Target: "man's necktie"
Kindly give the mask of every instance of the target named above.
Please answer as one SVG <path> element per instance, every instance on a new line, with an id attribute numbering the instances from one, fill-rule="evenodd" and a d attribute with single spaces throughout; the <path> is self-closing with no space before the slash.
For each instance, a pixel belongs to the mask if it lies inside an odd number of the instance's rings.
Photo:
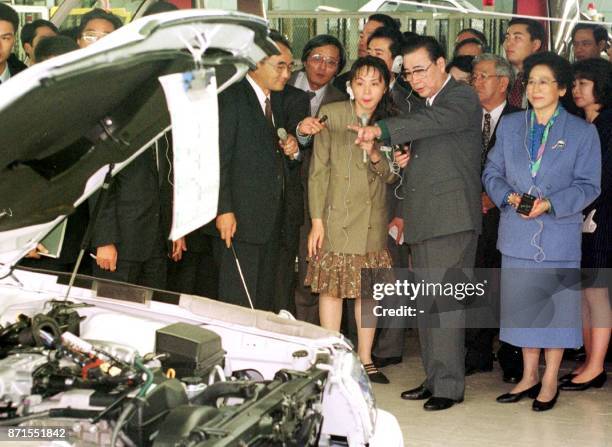
<path id="1" fill-rule="evenodd" d="M 273 128 L 274 130 L 274 125 L 272 112 L 270 100 L 267 96 L 266 98 L 265 103 L 265 116 L 272 130 Z"/>
<path id="2" fill-rule="evenodd" d="M 522 108 L 523 96 L 524 91 L 523 80 L 524 76 L 522 72 L 517 74 L 515 82 L 509 94 L 508 98 L 508 102 L 512 105 L 518 108 Z"/>
<path id="3" fill-rule="evenodd" d="M 310 101 L 311 100 L 316 96 L 316 93 L 313 91 L 307 91 L 307 93 Z"/>
<path id="4" fill-rule="evenodd" d="M 482 132 L 482 143 L 483 147 L 482 150 L 481 162 L 484 167 L 486 159 L 487 152 L 491 137 L 491 117 L 490 113 L 485 113 L 484 118 L 484 122 Z"/>

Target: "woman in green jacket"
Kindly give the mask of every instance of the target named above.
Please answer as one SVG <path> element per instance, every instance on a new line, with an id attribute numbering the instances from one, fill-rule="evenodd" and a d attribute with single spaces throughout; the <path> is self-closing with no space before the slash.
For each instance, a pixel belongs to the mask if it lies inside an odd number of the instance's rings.
<path id="1" fill-rule="evenodd" d="M 388 383 L 387 378 L 372 364 L 371 351 L 376 327 L 362 327 L 361 314 L 361 269 L 391 268 L 391 260 L 386 248 L 388 216 L 386 194 L 387 184 L 399 180 L 399 165 L 386 158 L 379 148 L 372 143 L 355 145 L 355 134 L 346 127 L 357 124 L 366 125 L 394 114 L 389 93 L 390 74 L 385 64 L 378 58 L 367 56 L 356 61 L 351 69 L 348 90 L 351 100 L 329 104 L 321 108 L 319 114 L 328 116 L 327 125 L 315 138 L 309 176 L 309 205 L 312 221 L 308 242 L 310 260 L 305 284 L 319 295 L 319 310 L 321 325 L 328 329 L 340 331 L 342 312 L 342 298 L 355 299 L 355 314 L 358 330 L 358 354 L 371 380 L 380 383 Z"/>

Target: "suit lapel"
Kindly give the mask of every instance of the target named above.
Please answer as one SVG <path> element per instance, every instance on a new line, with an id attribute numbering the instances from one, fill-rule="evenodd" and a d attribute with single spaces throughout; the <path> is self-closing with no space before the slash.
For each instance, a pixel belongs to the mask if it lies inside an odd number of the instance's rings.
<path id="1" fill-rule="evenodd" d="M 520 120 L 520 126 L 517 131 L 517 135 L 521 137 L 520 139 L 521 143 L 513 150 L 514 158 L 514 165 L 517 166 L 518 175 L 522 180 L 518 184 L 525 183 L 523 184 L 533 185 L 534 183 L 530 170 L 529 143 L 530 145 L 528 131 L 529 133 L 528 125 L 524 120 Z"/>

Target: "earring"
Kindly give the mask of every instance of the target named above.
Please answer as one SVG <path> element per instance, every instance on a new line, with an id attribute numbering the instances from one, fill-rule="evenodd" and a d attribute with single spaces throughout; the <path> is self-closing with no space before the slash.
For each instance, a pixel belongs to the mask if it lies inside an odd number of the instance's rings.
<path id="1" fill-rule="evenodd" d="M 355 100 L 354 93 L 350 84 L 350 81 L 347 81 L 346 84 L 346 91 L 349 96 L 350 100 Z"/>

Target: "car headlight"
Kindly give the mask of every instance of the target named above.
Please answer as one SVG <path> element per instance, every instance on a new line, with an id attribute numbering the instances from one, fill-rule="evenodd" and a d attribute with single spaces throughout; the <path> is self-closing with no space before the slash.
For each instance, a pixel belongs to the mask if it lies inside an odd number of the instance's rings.
<path id="1" fill-rule="evenodd" d="M 348 381 L 349 380 L 357 384 L 360 392 L 360 396 L 364 399 L 369 415 L 371 426 L 374 427 L 376 420 L 376 403 L 370 380 L 359 358 L 355 352 L 351 352 L 350 355 L 346 355 L 343 364 L 343 378 Z M 351 388 L 347 383 L 347 388 L 352 389 Z"/>

